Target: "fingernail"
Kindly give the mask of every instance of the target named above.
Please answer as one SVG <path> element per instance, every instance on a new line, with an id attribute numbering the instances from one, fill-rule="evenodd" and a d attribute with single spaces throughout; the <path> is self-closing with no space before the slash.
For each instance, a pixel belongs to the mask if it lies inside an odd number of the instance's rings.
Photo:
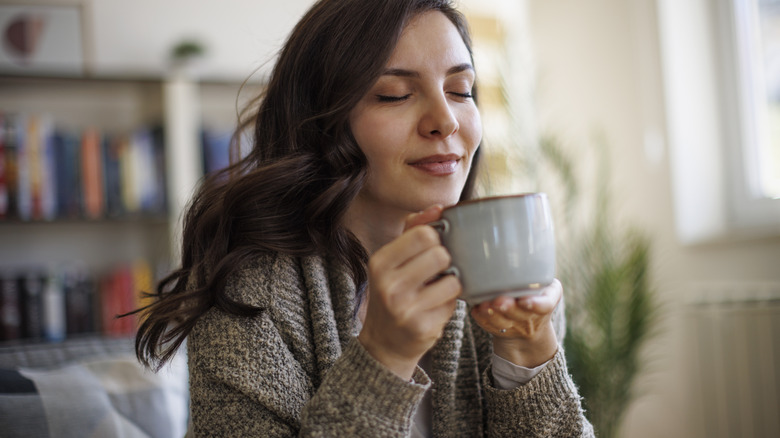
<path id="1" fill-rule="evenodd" d="M 503 303 L 499 308 L 500 311 L 502 312 L 506 312 L 509 308 L 508 304 L 507 303 Z"/>
<path id="2" fill-rule="evenodd" d="M 494 311 L 492 308 L 488 308 L 487 311 L 487 312 L 489 316 L 493 316 L 495 312 Z"/>

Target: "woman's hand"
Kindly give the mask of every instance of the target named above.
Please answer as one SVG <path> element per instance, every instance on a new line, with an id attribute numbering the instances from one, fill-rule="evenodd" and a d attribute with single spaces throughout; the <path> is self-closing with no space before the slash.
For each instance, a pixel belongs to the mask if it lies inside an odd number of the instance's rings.
<path id="1" fill-rule="evenodd" d="M 452 260 L 446 249 L 441 245 L 439 235 L 431 226 L 423 225 L 440 218 L 442 207 L 434 206 L 422 212 L 408 216 L 403 234 L 371 255 L 368 265 L 368 301 L 364 324 L 358 339 L 367 351 L 376 359 L 402 378 L 410 379 L 421 356 L 435 344 L 454 311 L 457 298 L 461 291 L 460 282 L 452 276 L 446 276 L 433 281 L 437 274 L 446 269 Z"/>
<path id="2" fill-rule="evenodd" d="M 552 284 L 542 289 L 539 294 L 520 297 L 521 298 L 501 297 L 479 304 L 472 309 L 472 315 L 479 325 L 493 335 L 493 345 L 495 354 L 517 365 L 533 368 L 550 360 L 557 352 L 558 344 L 551 317 L 562 296 L 562 285 L 556 278 Z"/>

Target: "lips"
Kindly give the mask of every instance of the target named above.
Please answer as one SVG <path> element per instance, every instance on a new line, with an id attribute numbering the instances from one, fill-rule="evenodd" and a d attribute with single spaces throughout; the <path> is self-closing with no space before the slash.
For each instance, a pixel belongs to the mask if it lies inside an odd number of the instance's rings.
<path id="1" fill-rule="evenodd" d="M 461 156 L 454 154 L 442 154 L 438 155 L 434 155 L 410 162 L 409 165 L 429 174 L 437 176 L 445 176 L 456 172 Z"/>

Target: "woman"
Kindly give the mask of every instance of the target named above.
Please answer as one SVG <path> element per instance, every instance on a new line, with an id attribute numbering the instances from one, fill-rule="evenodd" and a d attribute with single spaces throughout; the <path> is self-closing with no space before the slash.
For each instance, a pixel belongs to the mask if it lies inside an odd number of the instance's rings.
<path id="1" fill-rule="evenodd" d="M 161 366 L 187 337 L 190 371 L 192 430 L 196 436 L 357 436 L 590 436 L 593 432 L 583 413 L 556 337 L 563 333 L 559 302 L 562 288 L 557 282 L 537 296 L 519 299 L 499 298 L 468 309 L 458 298 L 461 286 L 454 276 L 437 277 L 451 262 L 435 231 L 425 224 L 439 218 L 443 206 L 471 197 L 481 135 L 470 41 L 462 16 L 445 0 L 321 0 L 301 19 L 283 48 L 255 118 L 253 150 L 225 173 L 229 178 L 210 178 L 195 197 L 186 215 L 181 268 L 159 284 L 156 302 L 148 308 L 136 342 L 139 358 L 150 366 Z"/>

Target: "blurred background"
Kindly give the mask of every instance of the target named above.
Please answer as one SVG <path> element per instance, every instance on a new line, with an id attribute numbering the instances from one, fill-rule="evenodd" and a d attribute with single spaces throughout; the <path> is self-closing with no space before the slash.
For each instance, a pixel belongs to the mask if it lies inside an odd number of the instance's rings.
<path id="1" fill-rule="evenodd" d="M 564 281 L 573 344 L 566 344 L 567 358 L 601 436 L 648 437 L 780 437 L 780 79 L 780 0 L 460 0 L 459 5 L 471 22 L 485 135 L 486 171 L 480 189 L 486 195 L 545 190 L 555 205 L 560 271 Z M 1 0 L 0 5 L 0 231 L 0 332 L 4 343 L 56 342 L 76 335 L 130 336 L 134 325 L 104 317 L 139 304 L 135 290 L 146 289 L 172 266 L 182 207 L 203 174 L 225 165 L 228 139 L 240 108 L 260 90 L 276 51 L 300 15 L 313 3 L 309 0 L 196 2 L 183 0 Z"/>

